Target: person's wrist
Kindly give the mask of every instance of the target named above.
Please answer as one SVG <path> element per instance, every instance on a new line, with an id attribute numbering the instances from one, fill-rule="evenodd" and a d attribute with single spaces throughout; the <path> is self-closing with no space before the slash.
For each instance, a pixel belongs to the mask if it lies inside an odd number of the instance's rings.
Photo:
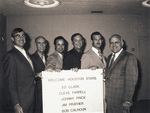
<path id="1" fill-rule="evenodd" d="M 128 101 L 123 102 L 127 104 L 130 106 L 132 105 L 132 103 Z"/>
<path id="2" fill-rule="evenodd" d="M 17 108 L 18 105 L 19 107 L 19 103 L 18 103 L 14 105 L 14 108 Z"/>
<path id="3" fill-rule="evenodd" d="M 14 106 L 19 105 L 19 103 L 18 103 Z"/>

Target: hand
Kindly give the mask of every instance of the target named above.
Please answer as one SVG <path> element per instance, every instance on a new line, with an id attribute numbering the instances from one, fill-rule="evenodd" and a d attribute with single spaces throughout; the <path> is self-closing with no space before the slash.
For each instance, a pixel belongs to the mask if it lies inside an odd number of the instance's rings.
<path id="1" fill-rule="evenodd" d="M 23 113 L 23 111 L 22 107 L 18 104 L 17 103 L 14 107 L 15 113 Z"/>
<path id="2" fill-rule="evenodd" d="M 126 101 L 122 103 L 122 109 L 125 110 L 129 110 L 132 104 L 130 102 Z"/>
<path id="3" fill-rule="evenodd" d="M 89 69 L 94 70 L 98 69 L 98 66 L 90 66 Z"/>
<path id="4" fill-rule="evenodd" d="M 60 68 L 56 68 L 55 70 L 56 72 L 60 72 L 62 70 Z"/>
<path id="5" fill-rule="evenodd" d="M 55 71 L 51 68 L 47 68 L 49 69 L 46 69 L 46 71 L 51 72 Z"/>
<path id="6" fill-rule="evenodd" d="M 37 77 L 40 77 L 42 80 L 42 73 L 40 72 L 41 73 L 37 73 Z"/>
<path id="7" fill-rule="evenodd" d="M 75 72 L 78 72 L 79 69 L 77 68 L 72 68 L 71 70 Z"/>

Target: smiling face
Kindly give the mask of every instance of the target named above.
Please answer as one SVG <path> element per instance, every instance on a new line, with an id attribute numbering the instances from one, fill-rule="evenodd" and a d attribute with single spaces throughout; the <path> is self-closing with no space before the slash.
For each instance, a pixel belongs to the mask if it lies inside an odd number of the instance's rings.
<path id="1" fill-rule="evenodd" d="M 122 48 L 124 43 L 123 44 L 123 40 L 122 40 L 120 36 L 120 38 L 116 36 L 114 36 L 110 38 L 109 42 L 110 46 L 110 50 L 115 53 L 119 52 Z"/>
<path id="2" fill-rule="evenodd" d="M 83 40 L 81 36 L 79 35 L 78 35 L 73 38 L 73 42 L 72 42 L 75 49 L 80 50 L 82 48 L 83 44 Z"/>
<path id="3" fill-rule="evenodd" d="M 42 37 L 38 38 L 38 40 L 36 42 L 37 51 L 43 53 L 45 51 L 46 47 L 46 40 Z"/>
<path id="4" fill-rule="evenodd" d="M 65 43 L 63 39 L 60 39 L 56 40 L 55 50 L 60 53 L 63 53 L 65 48 Z"/>
<path id="5" fill-rule="evenodd" d="M 102 40 L 103 41 L 101 36 L 99 35 L 93 35 L 93 41 L 92 39 L 93 43 L 92 42 L 93 47 L 95 47 L 96 49 L 100 49 L 100 48 L 102 44 Z"/>
<path id="6" fill-rule="evenodd" d="M 22 30 L 21 32 L 15 33 L 14 37 L 11 38 L 12 42 L 13 40 L 14 45 L 19 46 L 17 47 L 23 48 L 23 47 L 26 42 L 25 36 L 26 37 L 24 32 Z"/>

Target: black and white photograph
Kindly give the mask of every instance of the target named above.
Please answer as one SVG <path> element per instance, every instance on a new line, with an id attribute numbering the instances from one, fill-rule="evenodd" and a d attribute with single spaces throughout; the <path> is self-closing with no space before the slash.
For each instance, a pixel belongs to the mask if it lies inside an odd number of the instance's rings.
<path id="1" fill-rule="evenodd" d="M 150 113 L 150 0 L 0 0 L 0 113 Z"/>

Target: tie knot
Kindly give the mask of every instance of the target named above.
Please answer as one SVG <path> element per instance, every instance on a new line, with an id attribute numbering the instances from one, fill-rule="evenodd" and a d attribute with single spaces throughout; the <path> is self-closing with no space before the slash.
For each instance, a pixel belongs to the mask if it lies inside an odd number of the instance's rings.
<path id="1" fill-rule="evenodd" d="M 98 52 L 99 56 L 103 55 L 102 54 L 100 50 Z"/>
<path id="2" fill-rule="evenodd" d="M 115 57 L 115 53 L 111 56 Z"/>
<path id="3" fill-rule="evenodd" d="M 98 53 L 101 54 L 101 51 L 99 50 L 98 49 Z"/>
<path id="4" fill-rule="evenodd" d="M 115 58 L 115 54 L 113 54 L 112 57 L 112 62 L 113 62 Z"/>

